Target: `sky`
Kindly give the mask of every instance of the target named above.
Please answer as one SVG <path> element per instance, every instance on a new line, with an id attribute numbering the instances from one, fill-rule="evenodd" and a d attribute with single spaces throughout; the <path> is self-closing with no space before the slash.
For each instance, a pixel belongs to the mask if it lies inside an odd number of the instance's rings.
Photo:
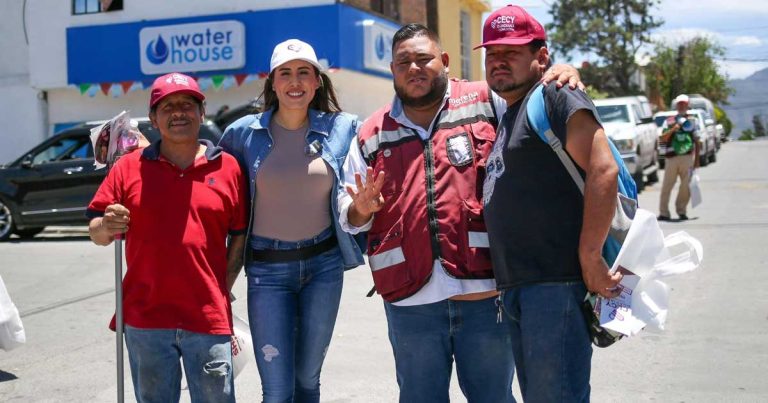
<path id="1" fill-rule="evenodd" d="M 768 67 L 768 0 L 662 0 L 660 5 L 650 13 L 655 17 L 663 19 L 666 23 L 652 32 L 653 40 L 660 40 L 673 46 L 693 37 L 705 35 L 719 43 L 726 51 L 725 60 L 718 61 L 724 73 L 731 79 L 745 78 L 757 71 Z M 490 0 L 493 10 L 509 4 L 521 5 L 540 22 L 546 24 L 552 21 L 549 11 L 550 0 L 522 0 L 515 2 L 507 0 Z M 572 62 L 578 66 L 585 58 L 574 57 Z M 727 3 L 727 11 L 723 5 Z"/>

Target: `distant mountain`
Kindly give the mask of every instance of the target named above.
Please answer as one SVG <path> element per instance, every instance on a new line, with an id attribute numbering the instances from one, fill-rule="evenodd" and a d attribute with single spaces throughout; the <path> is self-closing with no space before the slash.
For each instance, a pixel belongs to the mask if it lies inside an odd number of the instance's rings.
<path id="1" fill-rule="evenodd" d="M 729 98 L 730 105 L 722 106 L 735 126 L 731 133 L 731 137 L 738 138 L 743 130 L 753 127 L 752 122 L 753 115 L 762 115 L 764 122 L 768 117 L 768 67 L 755 73 L 744 79 L 731 80 L 727 83 L 737 92 Z"/>

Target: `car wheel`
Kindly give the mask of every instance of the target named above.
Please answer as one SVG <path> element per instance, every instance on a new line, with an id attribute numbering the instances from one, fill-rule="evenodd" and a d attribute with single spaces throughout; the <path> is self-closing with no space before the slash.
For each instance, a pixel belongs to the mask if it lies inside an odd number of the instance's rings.
<path id="1" fill-rule="evenodd" d="M 709 157 L 709 163 L 715 163 L 717 159 L 716 154 L 714 151 Z"/>
<path id="2" fill-rule="evenodd" d="M 45 227 L 28 227 L 30 228 L 19 229 L 15 229 L 14 233 L 20 237 L 23 238 L 31 238 L 43 231 Z"/>
<path id="3" fill-rule="evenodd" d="M 12 213 L 10 207 L 1 200 L 0 201 L 0 241 L 5 241 L 9 239 L 14 232 L 14 225 Z"/>

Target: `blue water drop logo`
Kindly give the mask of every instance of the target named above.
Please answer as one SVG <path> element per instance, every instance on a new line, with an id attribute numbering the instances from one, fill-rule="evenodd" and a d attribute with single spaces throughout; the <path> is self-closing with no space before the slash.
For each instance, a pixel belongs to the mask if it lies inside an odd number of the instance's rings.
<path id="1" fill-rule="evenodd" d="M 162 36 L 158 35 L 157 39 L 149 42 L 146 48 L 146 56 L 149 61 L 154 64 L 162 64 L 168 58 L 169 52 L 168 47 Z"/>
<path id="2" fill-rule="evenodd" d="M 379 60 L 382 60 L 385 56 L 386 52 L 386 48 L 385 41 L 382 34 L 377 35 L 375 50 L 376 50 L 376 54 Z"/>

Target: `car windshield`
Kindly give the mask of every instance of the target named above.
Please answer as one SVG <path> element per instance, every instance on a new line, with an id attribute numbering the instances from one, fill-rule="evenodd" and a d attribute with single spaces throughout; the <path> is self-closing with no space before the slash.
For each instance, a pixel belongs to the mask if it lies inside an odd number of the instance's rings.
<path id="1" fill-rule="evenodd" d="M 654 119 L 655 124 L 659 127 L 665 126 L 664 125 L 664 124 L 669 117 L 670 116 L 665 116 L 661 115 L 663 116 L 655 116 Z"/>
<path id="2" fill-rule="evenodd" d="M 624 123 L 630 123 L 629 112 L 626 105 L 603 105 L 601 106 L 596 106 L 597 111 L 600 119 L 603 123 L 615 122 Z"/>

